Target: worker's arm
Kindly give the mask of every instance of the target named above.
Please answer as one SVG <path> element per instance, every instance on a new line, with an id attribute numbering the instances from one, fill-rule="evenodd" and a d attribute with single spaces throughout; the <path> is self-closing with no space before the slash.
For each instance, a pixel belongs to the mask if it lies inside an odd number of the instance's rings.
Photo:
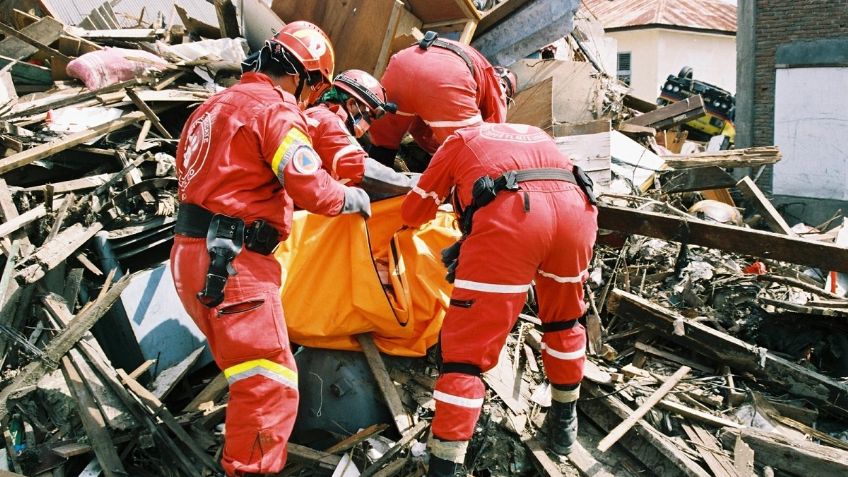
<path id="1" fill-rule="evenodd" d="M 454 169 L 457 155 L 465 149 L 465 144 L 462 138 L 458 136 L 453 136 L 445 142 L 432 158 L 430 163 L 422 175 L 418 183 L 408 194 L 402 205 L 401 211 L 403 223 L 410 226 L 418 226 L 434 218 L 439 207 L 455 184 L 455 174 Z"/>
<path id="2" fill-rule="evenodd" d="M 311 212 L 332 216 L 341 213 L 345 202 L 345 187 L 334 180 L 321 166 L 320 158 L 312 147 L 311 140 L 305 132 L 306 126 L 304 118 L 287 103 L 269 106 L 268 111 L 256 120 L 256 128 L 260 134 L 263 159 L 268 163 L 279 180 L 296 205 Z"/>
<path id="3" fill-rule="evenodd" d="M 356 139 L 349 133 L 341 118 L 334 112 L 324 106 L 318 106 L 309 109 L 304 113 L 307 118 L 309 133 L 314 148 L 321 158 L 324 168 L 345 185 L 349 183 L 353 185 L 359 184 L 362 180 L 365 172 L 367 154 Z"/>

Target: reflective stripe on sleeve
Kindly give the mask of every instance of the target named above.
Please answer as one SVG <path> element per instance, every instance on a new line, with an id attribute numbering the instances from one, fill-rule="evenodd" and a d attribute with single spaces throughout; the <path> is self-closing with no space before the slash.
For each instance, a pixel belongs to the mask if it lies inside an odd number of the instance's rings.
<path id="1" fill-rule="evenodd" d="M 224 372 L 225 377 L 230 385 L 253 376 L 260 375 L 294 389 L 299 388 L 297 383 L 298 377 L 296 372 L 282 365 L 266 359 L 258 359 L 244 362 L 225 369 Z"/>
<path id="2" fill-rule="evenodd" d="M 559 283 L 581 283 L 588 278 L 588 270 L 584 270 L 577 276 L 571 276 L 565 277 L 546 272 L 540 269 L 538 271 L 539 275 L 553 280 Z"/>
<path id="3" fill-rule="evenodd" d="M 333 173 L 336 173 L 338 161 L 344 156 L 348 154 L 362 150 L 361 146 L 351 144 L 346 146 L 341 149 L 334 155 L 331 166 Z"/>
<path id="4" fill-rule="evenodd" d="M 467 398 L 450 394 L 448 394 L 438 390 L 434 390 L 433 395 L 434 399 L 445 403 L 468 408 L 478 408 L 482 407 L 484 400 L 483 398 Z"/>
<path id="5" fill-rule="evenodd" d="M 414 186 L 411 191 L 411 192 L 415 193 L 425 199 L 427 198 L 431 198 L 435 201 L 437 205 L 441 205 L 442 199 L 434 192 L 429 192 L 425 191 L 418 186 Z"/>
<path id="6" fill-rule="evenodd" d="M 495 284 L 456 279 L 454 283 L 455 288 L 477 291 L 496 293 L 523 293 L 528 291 L 530 287 L 530 284 L 522 285 L 515 285 Z"/>
<path id="7" fill-rule="evenodd" d="M 483 122 L 482 117 L 479 113 L 474 116 L 463 120 L 455 121 L 425 121 L 425 123 L 431 127 L 444 128 L 454 127 L 455 128 L 473 125 L 479 123 Z"/>
<path id="8" fill-rule="evenodd" d="M 311 146 L 311 141 L 307 135 L 296 128 L 291 128 L 281 142 L 274 155 L 272 162 L 272 168 L 279 178 L 283 178 L 283 170 L 294 153 L 299 147 L 306 146 Z"/>
<path id="9" fill-rule="evenodd" d="M 565 352 L 554 350 L 549 347 L 544 343 L 542 343 L 542 348 L 546 354 L 554 358 L 562 360 L 573 360 L 578 359 L 585 356 L 585 345 L 578 350 L 571 352 Z"/>

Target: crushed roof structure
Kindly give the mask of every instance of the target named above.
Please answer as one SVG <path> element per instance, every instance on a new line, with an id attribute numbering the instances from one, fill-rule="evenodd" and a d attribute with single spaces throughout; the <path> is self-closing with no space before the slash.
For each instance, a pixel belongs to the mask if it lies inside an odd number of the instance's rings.
<path id="1" fill-rule="evenodd" d="M 181 24 L 180 17 L 174 11 L 175 3 L 186 9 L 191 17 L 209 24 L 217 25 L 217 17 L 214 5 L 204 0 L 118 0 L 109 2 L 121 28 L 134 28 L 141 24 L 152 24 L 160 13 L 163 16 L 165 23 Z M 104 0 L 76 0 L 72 1 L 54 0 L 42 0 L 42 3 L 66 25 L 77 25 L 85 19 L 91 12 L 104 4 Z"/>
<path id="2" fill-rule="evenodd" d="M 583 0 L 583 6 L 599 20 L 607 31 L 632 29 L 666 27 L 680 29 L 707 31 L 729 34 L 735 34 L 737 27 L 737 6 L 721 0 Z"/>

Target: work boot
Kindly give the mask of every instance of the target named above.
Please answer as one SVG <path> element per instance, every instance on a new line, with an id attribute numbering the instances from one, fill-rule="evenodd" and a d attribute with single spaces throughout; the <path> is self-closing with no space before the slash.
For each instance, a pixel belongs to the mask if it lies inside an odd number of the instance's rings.
<path id="1" fill-rule="evenodd" d="M 576 439 L 578 426 L 576 408 L 576 401 L 565 403 L 553 401 L 548 413 L 545 417 L 543 428 L 547 435 L 547 441 L 549 449 L 556 454 L 563 456 L 569 454 Z"/>
<path id="2" fill-rule="evenodd" d="M 460 464 L 431 455 L 429 461 L 429 466 L 427 476 L 430 477 L 466 477 L 467 473 L 463 464 Z"/>

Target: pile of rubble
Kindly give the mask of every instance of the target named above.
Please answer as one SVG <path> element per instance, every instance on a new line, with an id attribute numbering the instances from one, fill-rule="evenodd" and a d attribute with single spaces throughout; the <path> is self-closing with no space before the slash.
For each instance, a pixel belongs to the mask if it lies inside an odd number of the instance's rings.
<path id="1" fill-rule="evenodd" d="M 594 179 L 601 192 L 599 243 L 587 286 L 589 354 L 580 403 L 580 446 L 564 461 L 547 454 L 537 434 L 551 397 L 541 366 L 541 333 L 531 297 L 496 366 L 484 376 L 489 392 L 466 462 L 473 475 L 844 475 L 848 470 L 848 344 L 847 314 L 848 227 L 835 219 L 815 227 L 788 225 L 756 185 L 759 170 L 781 159 L 776 148 L 729 149 L 723 136 L 704 144 L 686 139 L 686 123 L 706 114 L 699 95 L 662 107 L 634 98 L 603 68 L 596 24 L 578 13 L 574 31 L 556 43 L 555 59 L 523 59 L 513 65 L 521 84 L 508 120 L 543 127 Z M 63 476 L 219 476 L 227 382 L 198 347 L 162 369 L 156 358 L 128 368 L 119 361 L 123 344 L 110 330 L 128 326 L 128 313 L 115 315 L 115 306 L 135 276 L 123 271 L 147 269 L 168 259 L 176 208 L 174 167 L 177 138 L 191 109 L 236 78 L 258 26 L 241 37 L 226 15 L 213 27 L 180 8 L 181 26 L 160 18 L 125 28 L 106 2 L 76 27 L 16 9 L 3 13 L 0 82 L 0 142 L 6 150 L 0 162 L 0 246 L 5 260 L 0 281 L 0 409 L 6 451 L 0 453 L 0 475 Z M 389 419 L 365 428 L 290 444 L 290 463 L 281 475 L 421 476 L 426 465 L 425 441 L 434 408 L 432 393 L 438 367 L 435 357 L 404 359 L 381 356 L 368 336 L 359 337 L 364 353 L 351 353 L 367 368 Z M 492 32 L 523 10 L 514 1 L 477 3 L 494 8 L 480 19 L 479 13 L 450 13 L 442 23 L 470 41 L 475 27 Z M 413 27 L 374 42 L 373 71 L 378 74 L 392 49 L 415 37 L 430 13 L 417 1 L 397 14 Z M 281 22 L 260 2 L 245 2 L 259 10 L 245 12 L 243 20 Z M 120 51 L 105 70 L 83 60 Z M 473 38 L 483 47 L 508 50 L 485 39 L 486 32 Z M 282 18 L 289 6 L 271 2 Z M 215 1 L 220 13 L 233 2 Z"/>

